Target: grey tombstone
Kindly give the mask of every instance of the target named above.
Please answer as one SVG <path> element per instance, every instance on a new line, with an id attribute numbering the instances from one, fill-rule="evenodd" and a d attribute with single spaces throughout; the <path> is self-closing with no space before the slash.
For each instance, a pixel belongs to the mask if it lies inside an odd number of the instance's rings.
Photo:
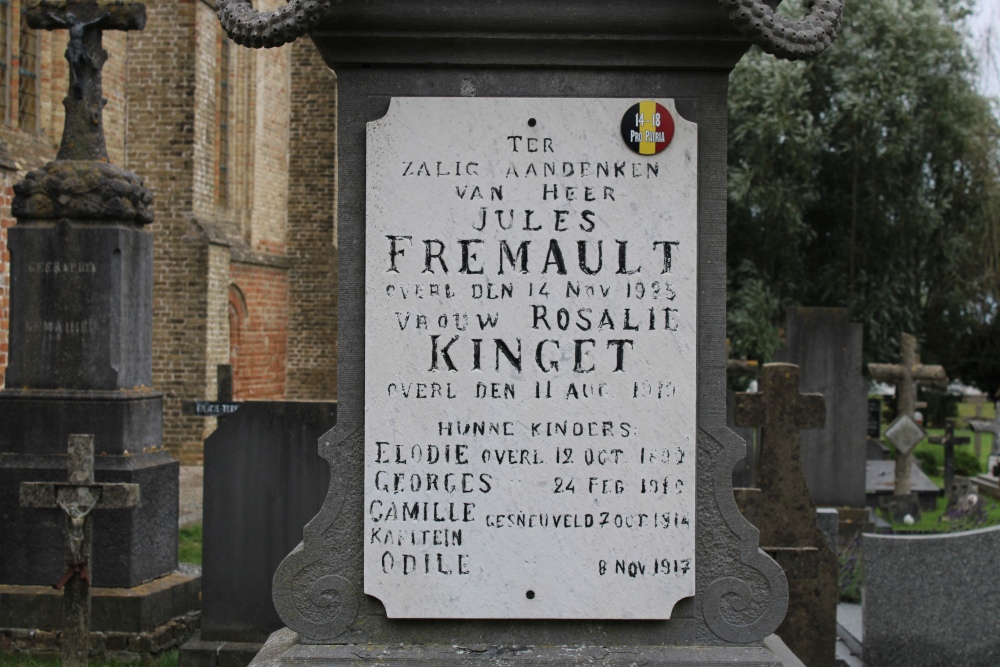
<path id="1" fill-rule="evenodd" d="M 997 620 L 1000 615 L 1000 598 L 994 578 L 981 573 L 995 573 L 1000 567 L 1000 527 L 946 534 L 913 536 L 864 534 L 862 544 L 865 589 L 863 599 L 863 658 L 865 664 L 883 667 L 929 667 L 941 665 L 961 665 L 965 667 L 990 667 L 996 664 L 1000 649 Z"/>
<path id="2" fill-rule="evenodd" d="M 180 667 L 210 667 L 222 659 L 248 664 L 271 633 L 283 626 L 271 602 L 271 580 L 283 557 L 301 541 L 303 526 L 320 508 L 329 485 L 330 471 L 318 454 L 315 442 L 336 423 L 336 404 L 331 402 L 249 402 L 242 403 L 205 442 L 202 577 L 202 611 L 200 632 L 181 648 Z"/>
<path id="3" fill-rule="evenodd" d="M 145 24 L 145 6 L 134 2 L 47 2 L 32 3 L 23 10 L 32 29 L 69 30 L 68 59 L 70 82 L 62 143 L 56 160 L 30 173 L 14 187 L 13 211 L 18 223 L 7 232 L 10 255 L 10 334 L 6 389 L 0 392 L 0 523 L 9 539 L 0 540 L 0 591 L 17 627 L 40 627 L 45 589 L 65 572 L 62 511 L 55 509 L 20 507 L 18 490 L 22 482 L 57 482 L 65 477 L 67 437 L 74 433 L 92 434 L 96 450 L 94 477 L 97 483 L 128 483 L 140 486 L 143 500 L 139 507 L 110 510 L 93 516 L 93 559 L 100 564 L 92 582 L 95 587 L 132 589 L 154 579 L 170 580 L 156 594 L 134 593 L 145 602 L 156 597 L 158 623 L 187 612 L 197 605 L 197 576 L 177 575 L 178 465 L 162 448 L 162 398 L 152 387 L 152 234 L 145 228 L 152 220 L 152 196 L 138 176 L 108 163 L 102 123 L 101 69 L 108 54 L 101 47 L 103 30 L 140 30 Z"/>
<path id="4" fill-rule="evenodd" d="M 258 17 L 245 1 L 218 3 L 223 24 L 236 41 L 254 46 L 274 45 L 308 32 L 338 77 L 339 227 L 340 260 L 339 409 L 337 426 L 320 440 L 320 454 L 331 466 L 330 492 L 319 514 L 305 528 L 303 541 L 283 562 L 275 575 L 273 599 L 286 628 L 272 637 L 254 664 L 342 664 L 350 662 L 472 664 L 501 660 L 508 664 L 661 663 L 771 665 L 800 663 L 769 636 L 781 623 L 787 604 L 787 580 L 777 564 L 758 548 L 758 531 L 739 514 L 732 493 L 732 468 L 745 454 L 745 444 L 725 427 L 725 284 L 726 94 L 729 71 L 748 46 L 733 23 L 774 50 L 800 58 L 822 49 L 839 27 L 840 2 L 816 5 L 806 23 L 790 24 L 759 2 L 751 10 L 729 0 L 719 4 L 697 0 L 605 2 L 376 2 L 356 5 L 295 2 L 266 17 Z M 694 593 L 656 619 L 609 618 L 597 607 L 572 618 L 389 618 L 380 600 L 365 595 L 365 519 L 366 426 L 383 423 L 386 415 L 366 409 L 368 363 L 385 364 L 402 350 L 382 348 L 365 354 L 368 326 L 397 326 L 366 321 L 366 266 L 369 240 L 365 221 L 399 202 L 366 199 L 366 173 L 378 156 L 366 154 L 366 127 L 394 109 L 416 108 L 424 98 L 497 98 L 497 108 L 521 107 L 538 97 L 539 115 L 568 105 L 546 104 L 547 99 L 587 98 L 624 111 L 642 101 L 663 100 L 697 135 L 697 165 L 681 176 L 695 175 L 697 253 L 686 255 L 689 279 L 697 274 L 696 308 L 686 311 L 699 330 L 683 360 L 697 360 L 695 382 L 678 390 L 697 397 L 696 426 L 691 436 L 696 465 L 687 487 L 695 495 Z M 534 127 L 535 116 L 518 116 L 518 127 L 481 127 L 484 142 Z M 618 127 L 573 125 L 579 151 Z M 505 554 L 494 562 L 496 569 L 531 568 L 519 554 Z M 441 351 L 429 361 L 432 371 L 452 373 Z M 410 208 L 399 220 L 420 221 L 421 208 Z M 423 123 L 438 132 L 441 119 L 427 114 Z M 541 126 L 553 127 L 559 119 L 541 115 Z M 580 559 L 580 553 L 564 553 L 552 558 Z M 474 107 L 492 118 L 488 104 Z M 652 421 L 656 407 L 641 417 Z M 778 30 L 797 42 L 776 37 Z M 406 134 L 394 146 L 407 146 Z M 419 610 L 433 617 L 434 607 Z M 564 362 L 574 366 L 572 351 Z M 464 126 L 477 118 L 460 118 Z"/>
<path id="5" fill-rule="evenodd" d="M 826 397 L 817 393 L 799 393 L 800 382 L 799 369 L 793 364 L 773 363 L 764 365 L 760 393 L 737 393 L 735 420 L 739 426 L 761 428 L 761 437 L 756 488 L 738 490 L 737 500 L 744 515 L 760 528 L 762 547 L 781 564 L 789 580 L 789 609 L 778 633 L 801 660 L 812 667 L 833 667 L 835 655 L 837 584 L 836 534 L 838 513 L 832 512 L 834 546 L 830 544 L 830 513 L 824 515 L 825 531 L 819 526 L 819 517 L 805 482 L 801 454 L 804 435 L 826 423 Z"/>
<path id="6" fill-rule="evenodd" d="M 823 429 L 806 431 L 802 436 L 802 466 L 813 501 L 819 506 L 864 507 L 867 416 L 867 383 L 862 375 L 863 363 L 862 355 L 863 325 L 850 322 L 849 310 L 838 308 L 810 308 L 798 307 L 788 309 L 784 346 L 775 359 L 800 366 L 802 391 L 822 393 L 827 399 L 827 420 Z"/>

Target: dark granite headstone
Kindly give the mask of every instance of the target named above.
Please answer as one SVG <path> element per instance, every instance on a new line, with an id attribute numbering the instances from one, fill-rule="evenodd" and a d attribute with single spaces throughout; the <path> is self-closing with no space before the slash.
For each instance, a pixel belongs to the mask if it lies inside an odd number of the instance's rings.
<path id="1" fill-rule="evenodd" d="M 214 665 L 217 654 L 251 643 L 255 646 L 242 649 L 252 656 L 272 632 L 283 626 L 271 602 L 271 579 L 284 556 L 302 540 L 302 527 L 320 509 L 329 485 L 330 471 L 317 452 L 316 441 L 336 423 L 336 404 L 331 402 L 244 402 L 205 442 L 203 577 L 201 634 L 184 646 L 179 660 L 182 667 Z"/>
<path id="2" fill-rule="evenodd" d="M 827 400 L 827 419 L 824 429 L 802 433 L 802 468 L 814 503 L 819 506 L 846 506 L 859 507 L 864 506 L 867 414 L 867 384 L 862 375 L 862 350 L 863 328 L 861 324 L 850 322 L 848 310 L 833 308 L 789 308 L 787 315 L 785 348 L 777 354 L 777 360 L 800 366 L 802 391 L 823 393 Z"/>

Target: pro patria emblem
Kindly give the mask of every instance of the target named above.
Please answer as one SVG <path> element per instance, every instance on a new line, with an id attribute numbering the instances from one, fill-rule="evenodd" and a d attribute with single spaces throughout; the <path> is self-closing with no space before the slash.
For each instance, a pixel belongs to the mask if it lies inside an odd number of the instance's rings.
<path id="1" fill-rule="evenodd" d="M 669 111 L 662 105 L 653 101 L 642 101 L 630 107 L 623 117 L 621 124 L 621 131 L 624 142 L 634 151 L 642 155 L 654 155 L 665 149 L 670 143 L 674 134 L 674 121 Z"/>

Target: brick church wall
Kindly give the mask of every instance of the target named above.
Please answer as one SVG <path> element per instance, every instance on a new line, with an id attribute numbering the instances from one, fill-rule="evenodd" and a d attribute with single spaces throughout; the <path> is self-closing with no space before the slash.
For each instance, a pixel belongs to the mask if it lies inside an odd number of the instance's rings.
<path id="1" fill-rule="evenodd" d="M 337 97 L 336 76 L 324 63 L 311 41 L 303 39 L 292 44 L 292 104 L 289 170 L 290 183 L 288 201 L 288 254 L 291 264 L 289 279 L 289 301 L 288 398 L 310 400 L 335 400 L 337 396 L 337 285 L 336 206 Z"/>
<path id="2" fill-rule="evenodd" d="M 200 463 L 203 439 L 216 427 L 215 420 L 186 414 L 185 406 L 195 399 L 216 399 L 216 365 L 234 362 L 237 399 L 330 399 L 336 396 L 336 259 L 335 230 L 336 80 L 307 38 L 281 49 L 260 51 L 229 45 L 229 75 L 222 81 L 223 41 L 211 0 L 146 0 L 147 24 L 144 32 L 106 32 L 103 43 L 110 56 L 104 69 L 105 127 L 110 160 L 141 175 L 154 193 L 154 333 L 153 344 L 154 388 L 164 394 L 164 446 L 185 464 Z M 8 295 L 6 231 L 14 222 L 10 215 L 11 188 L 26 172 L 54 158 L 63 123 L 62 99 L 67 87 L 66 32 L 40 32 L 37 129 L 27 133 L 16 128 L 16 87 L 11 94 L 7 121 L 0 120 L 0 201 L 0 384 L 7 359 Z M 282 5 L 284 0 L 263 0 L 257 7 L 266 11 Z M 14 28 L 22 0 L 11 0 Z"/>

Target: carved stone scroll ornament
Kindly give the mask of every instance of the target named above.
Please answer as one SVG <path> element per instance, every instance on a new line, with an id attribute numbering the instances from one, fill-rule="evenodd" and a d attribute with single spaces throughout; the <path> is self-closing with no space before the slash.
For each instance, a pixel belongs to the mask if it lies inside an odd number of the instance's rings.
<path id="1" fill-rule="evenodd" d="M 813 0 L 806 16 L 800 20 L 789 19 L 777 14 L 761 0 L 718 0 L 728 17 L 744 36 L 765 51 L 783 59 L 794 60 L 810 58 L 823 52 L 836 38 L 840 31 L 844 0 Z M 286 5 L 270 12 L 260 12 L 254 9 L 250 0 L 219 0 L 217 5 L 220 22 L 230 37 L 238 44 L 254 48 L 266 48 L 277 47 L 292 41 L 313 29 L 332 6 L 331 0 L 292 0 Z"/>
<path id="2" fill-rule="evenodd" d="M 707 461 L 699 461 L 699 492 L 713 496 L 719 517 L 727 531 L 717 530 L 718 534 L 728 533 L 724 539 L 717 540 L 710 550 L 709 562 L 699 554 L 699 564 L 705 580 L 699 579 L 701 610 L 706 626 L 720 640 L 740 644 L 759 641 L 776 630 L 784 618 L 788 603 L 788 585 L 786 577 L 780 566 L 759 548 L 759 530 L 740 513 L 735 501 L 732 484 L 732 469 L 745 454 L 746 446 L 742 439 L 726 427 L 710 427 L 700 429 L 698 457 Z M 714 568 L 714 561 L 720 557 L 719 550 L 729 550 L 728 558 L 720 559 L 727 563 L 738 562 L 744 567 L 739 572 L 740 576 L 729 576 L 728 572 Z M 715 512 L 708 511 L 698 517 L 701 526 L 713 520 Z"/>

